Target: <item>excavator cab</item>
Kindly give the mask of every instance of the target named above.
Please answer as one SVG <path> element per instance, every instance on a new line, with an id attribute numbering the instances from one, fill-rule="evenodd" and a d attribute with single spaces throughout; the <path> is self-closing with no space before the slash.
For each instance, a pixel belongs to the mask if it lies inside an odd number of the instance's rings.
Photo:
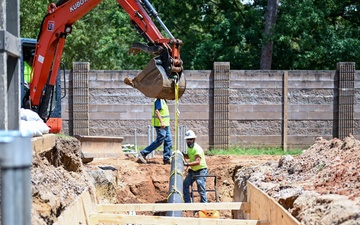
<path id="1" fill-rule="evenodd" d="M 48 97 L 49 105 L 46 104 L 46 109 L 45 106 L 41 113 L 37 112 L 41 118 L 43 118 L 46 123 L 50 128 L 50 133 L 59 133 L 62 127 L 61 110 L 61 99 L 65 97 L 61 95 L 61 73 L 59 70 L 59 75 L 56 80 L 56 83 L 52 89 L 51 93 L 47 93 L 49 94 L 45 97 Z M 26 70 L 25 64 L 32 65 L 31 60 L 29 60 L 30 56 L 33 57 L 37 43 L 37 39 L 25 38 L 20 38 L 21 43 L 22 53 L 20 58 L 21 66 L 21 108 L 30 109 L 30 108 L 34 110 L 31 106 L 29 99 L 30 93 L 29 86 L 29 82 L 31 78 L 31 72 Z M 65 70 L 63 70 L 63 74 L 65 77 Z M 26 79 L 27 75 L 29 77 Z M 27 70 L 31 70 L 31 68 Z M 66 94 L 66 92 L 63 93 Z"/>

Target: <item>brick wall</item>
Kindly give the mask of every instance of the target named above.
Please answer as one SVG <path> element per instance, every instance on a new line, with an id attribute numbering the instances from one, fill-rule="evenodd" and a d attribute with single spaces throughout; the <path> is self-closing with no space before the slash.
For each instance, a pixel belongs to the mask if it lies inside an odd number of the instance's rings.
<path id="1" fill-rule="evenodd" d="M 314 143 L 315 139 L 320 136 L 329 139 L 337 136 L 337 97 L 338 81 L 335 70 L 331 71 L 263 71 L 231 70 L 229 78 L 229 110 L 228 114 L 229 146 L 240 146 L 245 147 L 254 146 L 283 146 L 285 140 L 287 148 L 306 148 Z M 95 71 L 89 70 L 89 135 L 108 136 L 124 136 L 124 143 L 134 143 L 135 139 L 134 134 L 136 129 L 136 137 L 138 146 L 146 146 L 148 142 L 148 130 L 153 99 L 147 98 L 139 91 L 124 84 L 123 81 L 126 76 L 133 77 L 140 71 Z M 214 93 L 214 71 L 207 70 L 197 71 L 184 71 L 187 82 L 186 90 L 179 102 L 179 124 L 195 131 L 198 136 L 198 141 L 205 149 L 214 145 Z M 354 136 L 360 139 L 360 71 L 355 71 L 354 95 Z M 65 133 L 72 135 L 72 117 L 67 96 L 63 101 L 63 129 Z M 175 135 L 174 124 L 175 101 L 168 101 L 173 125 L 172 134 Z M 67 74 L 68 88 L 73 75 Z M 284 100 L 284 93 L 287 93 L 288 98 Z"/>

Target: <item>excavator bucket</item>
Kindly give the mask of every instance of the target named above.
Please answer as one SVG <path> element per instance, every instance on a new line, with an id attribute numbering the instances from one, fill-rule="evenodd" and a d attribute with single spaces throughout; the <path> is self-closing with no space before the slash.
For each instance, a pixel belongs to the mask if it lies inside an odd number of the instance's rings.
<path id="1" fill-rule="evenodd" d="M 127 77 L 123 82 L 137 89 L 141 92 L 147 97 L 171 100 L 175 100 L 175 84 L 174 79 L 169 78 L 160 60 L 153 58 L 147 65 L 143 71 L 139 73 L 136 77 L 132 79 Z M 186 81 L 183 73 L 181 71 L 178 78 L 178 98 L 182 98 L 181 97 L 185 91 L 186 85 Z"/>

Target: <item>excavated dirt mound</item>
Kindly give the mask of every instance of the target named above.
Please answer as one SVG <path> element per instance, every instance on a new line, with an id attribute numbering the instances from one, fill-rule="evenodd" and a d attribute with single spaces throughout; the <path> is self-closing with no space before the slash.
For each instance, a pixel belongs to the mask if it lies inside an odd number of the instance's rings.
<path id="1" fill-rule="evenodd" d="M 74 138 L 58 138 L 54 149 L 41 155 L 33 155 L 33 165 L 31 170 L 32 192 L 32 198 L 33 202 L 32 207 L 32 224 L 34 225 L 53 224 L 56 219 L 67 206 L 74 201 L 74 199 L 86 190 L 92 185 L 88 180 L 89 178 L 86 174 L 81 161 L 80 143 Z"/>
<path id="2" fill-rule="evenodd" d="M 359 183 L 360 143 L 352 137 L 348 137 L 343 141 L 335 139 L 328 141 L 321 138 L 317 139 L 316 143 L 301 155 L 296 157 L 288 156 L 281 157 L 277 156 L 207 156 L 210 174 L 216 175 L 217 181 L 217 191 L 220 202 L 233 202 L 233 195 L 234 185 L 241 185 L 248 179 L 281 203 L 287 209 L 304 224 L 341 224 L 345 225 L 360 224 L 359 195 Z M 96 193 L 99 203 L 149 203 L 166 202 L 169 189 L 170 165 L 163 165 L 161 155 L 155 155 L 148 164 L 139 164 L 134 156 L 130 155 L 125 159 L 96 159 L 92 162 L 84 165 L 81 163 L 80 142 L 74 138 L 63 138 L 57 137 L 55 149 L 39 156 L 34 154 L 34 161 L 32 169 L 32 192 L 33 196 L 32 219 L 32 224 L 52 224 L 61 213 L 79 194 L 88 189 Z M 346 212 L 337 217 L 332 213 L 343 208 Z M 230 218 L 230 212 L 221 212 L 221 218 Z M 209 202 L 216 201 L 213 193 L 209 193 Z M 212 187 L 213 182 L 209 179 L 208 186 Z M 195 201 L 199 200 L 195 196 Z"/>
<path id="3" fill-rule="evenodd" d="M 243 185 L 245 180 L 249 180 L 275 199 L 304 225 L 316 224 L 327 225 L 350 225 L 360 224 L 360 169 L 359 165 L 360 161 L 360 142 L 352 136 L 348 136 L 343 141 L 338 139 L 326 140 L 322 138 L 317 138 L 315 144 L 298 156 L 284 156 L 276 163 L 269 163 L 259 166 L 247 168 L 238 171 L 236 178 L 237 182 Z M 246 188 L 242 187 L 245 193 Z"/>

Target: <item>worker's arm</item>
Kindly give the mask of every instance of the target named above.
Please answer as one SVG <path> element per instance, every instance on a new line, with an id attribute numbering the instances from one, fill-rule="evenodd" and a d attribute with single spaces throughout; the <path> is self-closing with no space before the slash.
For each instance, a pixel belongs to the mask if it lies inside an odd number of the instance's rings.
<path id="1" fill-rule="evenodd" d="M 162 117 L 159 110 L 155 110 L 155 113 L 160 122 L 162 130 L 163 128 L 164 130 L 165 126 L 164 123 L 162 119 Z"/>
<path id="2" fill-rule="evenodd" d="M 183 153 L 183 155 L 185 159 L 189 159 L 189 156 L 185 153 Z"/>
<path id="3" fill-rule="evenodd" d="M 200 163 L 201 157 L 198 155 L 195 156 L 195 161 L 183 164 L 186 166 L 195 166 L 200 165 Z"/>

